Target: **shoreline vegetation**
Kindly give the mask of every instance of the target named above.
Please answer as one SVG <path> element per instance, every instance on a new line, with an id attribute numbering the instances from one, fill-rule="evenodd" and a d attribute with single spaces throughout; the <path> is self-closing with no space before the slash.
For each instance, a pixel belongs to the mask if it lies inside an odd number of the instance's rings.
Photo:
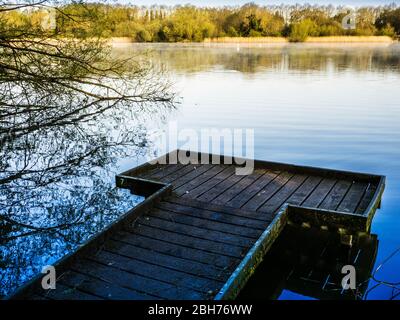
<path id="1" fill-rule="evenodd" d="M 132 5 L 93 3 L 82 4 L 77 1 L 59 7 L 55 14 L 55 28 L 48 31 L 52 37 L 66 37 L 82 39 L 93 38 L 132 39 L 131 42 L 164 42 L 169 43 L 192 42 L 223 42 L 250 42 L 255 43 L 288 42 L 390 42 L 389 38 L 398 39 L 400 35 L 400 7 L 395 4 L 380 6 L 359 7 L 351 11 L 347 7 L 328 5 L 294 5 L 262 6 L 253 3 L 249 3 L 239 7 L 197 7 L 192 5 L 176 6 L 153 6 L 143 7 Z M 12 33 L 16 30 L 33 30 L 41 27 L 47 12 L 38 10 L 22 11 L 0 11 L 0 28 Z"/>

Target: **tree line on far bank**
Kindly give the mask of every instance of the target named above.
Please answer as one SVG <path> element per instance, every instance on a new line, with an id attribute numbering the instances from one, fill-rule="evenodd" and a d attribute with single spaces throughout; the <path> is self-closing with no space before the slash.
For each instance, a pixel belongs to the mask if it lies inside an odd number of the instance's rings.
<path id="1" fill-rule="evenodd" d="M 355 29 L 343 29 L 342 20 L 349 13 L 348 9 L 331 6 L 286 6 L 264 7 L 251 3 L 236 8 L 232 7 L 212 8 L 187 5 L 172 7 L 150 7 L 146 8 L 134 6 L 112 5 L 97 3 L 87 4 L 75 3 L 64 6 L 61 14 L 56 14 L 56 29 L 52 31 L 64 36 L 69 36 L 77 38 L 94 37 L 127 37 L 139 42 L 163 42 L 202 41 L 206 38 L 231 37 L 287 37 L 292 41 L 305 41 L 308 36 L 364 36 L 383 35 L 394 37 L 400 35 L 400 7 L 393 6 L 379 7 L 366 7 L 358 8 L 355 13 L 356 20 Z M 0 24 L 7 28 L 34 28 L 39 26 L 43 13 L 39 11 L 2 13 Z"/>

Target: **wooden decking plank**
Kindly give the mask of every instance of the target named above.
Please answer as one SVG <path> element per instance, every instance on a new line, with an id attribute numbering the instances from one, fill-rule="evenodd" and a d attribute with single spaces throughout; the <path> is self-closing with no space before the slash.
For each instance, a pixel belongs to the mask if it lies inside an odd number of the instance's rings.
<path id="1" fill-rule="evenodd" d="M 180 247 L 183 252 L 176 250 L 169 250 L 162 247 L 161 248 L 157 247 L 158 250 L 153 250 L 150 248 L 144 248 L 137 245 L 136 239 L 137 237 L 131 235 L 119 240 L 111 240 L 105 244 L 105 250 L 118 254 L 137 259 L 141 261 L 150 263 L 174 270 L 183 272 L 198 276 L 204 277 L 209 279 L 221 281 L 227 276 L 221 267 L 212 266 L 213 260 L 209 259 L 207 264 L 198 262 L 198 260 L 190 260 L 184 251 L 185 251 L 185 247 Z M 223 265 L 226 266 L 238 264 L 239 259 L 230 259 Z"/>
<path id="2" fill-rule="evenodd" d="M 193 179 L 192 179 L 186 183 L 175 189 L 174 190 L 174 194 L 181 196 L 189 192 L 193 189 L 197 187 L 211 179 L 220 172 L 225 169 L 225 166 L 218 166 L 220 165 L 212 167 L 210 170 L 206 171 Z"/>
<path id="3" fill-rule="evenodd" d="M 179 223 L 200 227 L 210 230 L 220 231 L 235 235 L 256 239 L 259 237 L 261 230 L 251 228 L 238 224 L 234 224 L 228 219 L 224 219 L 229 222 L 225 222 L 217 219 L 212 219 L 201 217 L 196 217 L 195 215 L 191 215 L 168 210 L 165 207 L 160 210 L 155 209 L 148 213 L 151 216 L 161 217 L 165 219 L 169 219 L 171 221 L 175 221 Z"/>
<path id="4" fill-rule="evenodd" d="M 264 212 L 271 213 L 276 212 L 287 200 L 302 184 L 306 180 L 307 176 L 300 174 L 296 174 L 272 197 L 266 202 L 258 209 L 260 212 Z"/>
<path id="5" fill-rule="evenodd" d="M 205 297 L 196 291 L 181 287 L 177 287 L 173 285 L 158 281 L 119 269 L 112 266 L 105 265 L 88 259 L 83 260 L 73 266 L 81 272 L 105 281 L 114 283 L 119 286 L 148 294 L 157 297 L 165 299 L 200 299 Z"/>
<path id="6" fill-rule="evenodd" d="M 240 215 L 232 214 L 228 214 L 224 212 L 217 210 L 210 210 L 203 208 L 204 209 L 178 204 L 180 203 L 166 201 L 162 201 L 156 204 L 156 208 L 164 209 L 170 211 L 181 214 L 208 220 L 217 221 L 232 225 L 241 226 L 254 231 L 261 230 L 263 231 L 269 225 L 270 221 L 252 219 L 251 217 Z"/>
<path id="7" fill-rule="evenodd" d="M 178 204 L 192 208 L 196 208 L 202 210 L 207 210 L 211 211 L 239 217 L 248 218 L 248 219 L 260 221 L 264 223 L 268 223 L 272 221 L 273 218 L 267 215 L 261 215 L 254 211 L 248 211 L 243 209 L 235 208 L 228 206 L 217 205 L 215 204 L 197 201 L 196 199 L 190 199 L 171 197 L 169 197 L 164 200 L 173 203 Z M 248 220 L 248 225 L 250 222 Z"/>
<path id="8" fill-rule="evenodd" d="M 147 176 L 149 179 L 161 179 L 177 171 L 179 171 L 185 167 L 186 165 L 181 164 L 177 163 L 179 164 L 160 164 L 161 169 Z"/>
<path id="9" fill-rule="evenodd" d="M 180 169 L 180 170 L 175 171 L 172 173 L 159 179 L 161 181 L 165 183 L 172 183 L 176 180 L 183 177 L 187 174 L 199 169 L 202 165 L 200 164 L 196 165 L 192 164 L 188 164 Z"/>
<path id="10" fill-rule="evenodd" d="M 191 181 L 206 172 L 217 166 L 210 164 L 204 164 L 202 165 L 196 168 L 196 169 L 173 181 L 173 189 L 176 189 Z"/>
<path id="11" fill-rule="evenodd" d="M 242 207 L 243 209 L 250 210 L 256 210 L 268 200 L 277 192 L 289 181 L 293 174 L 288 172 L 283 172 L 280 174 L 265 187 L 248 200 Z"/>
<path id="12" fill-rule="evenodd" d="M 273 172 L 269 171 L 265 173 L 265 174 L 255 181 L 240 193 L 236 196 L 226 203 L 226 205 L 236 208 L 240 208 L 255 195 L 259 192 L 276 178 L 279 174 L 279 172 Z"/>
<path id="13" fill-rule="evenodd" d="M 251 238 L 245 237 L 238 235 L 233 235 L 229 233 L 223 231 L 219 231 L 207 229 L 196 226 L 186 224 L 176 221 L 171 221 L 168 217 L 162 216 L 148 215 L 140 218 L 138 221 L 141 224 L 185 235 L 196 237 L 200 239 L 210 240 L 216 243 L 221 243 L 231 245 L 239 246 L 245 248 L 251 245 L 255 241 Z"/>
<path id="14" fill-rule="evenodd" d="M 221 194 L 216 197 L 216 198 L 211 200 L 211 202 L 215 204 L 224 205 L 233 198 L 240 193 L 250 185 L 256 180 L 260 178 L 264 173 L 265 175 L 266 170 L 262 169 L 255 169 L 252 174 L 244 176 L 244 178 L 234 183 L 226 190 Z"/>
<path id="15" fill-rule="evenodd" d="M 150 177 L 155 174 L 160 173 L 164 170 L 166 169 L 167 165 L 163 164 L 152 164 L 154 165 L 149 165 L 146 169 L 148 170 L 140 172 L 136 174 L 135 175 L 141 178 L 146 179 L 151 179 Z M 173 167 L 175 167 L 174 165 Z"/>
<path id="16" fill-rule="evenodd" d="M 72 288 L 75 288 L 86 293 L 95 295 L 102 298 L 107 299 L 139 300 L 150 299 L 156 299 L 156 297 L 143 294 L 138 292 L 114 285 L 112 282 L 106 282 L 80 273 L 73 270 L 70 270 L 62 274 L 62 277 L 58 281 L 67 285 Z"/>
<path id="17" fill-rule="evenodd" d="M 161 164 L 153 164 L 155 165 L 151 165 L 145 169 L 147 169 L 147 170 L 142 172 L 136 173 L 134 175 L 141 178 L 146 179 L 152 175 L 153 174 L 164 169 L 164 166 L 161 166 Z"/>
<path id="18" fill-rule="evenodd" d="M 293 193 L 287 201 L 289 203 L 295 205 L 301 205 L 307 198 L 316 188 L 318 185 L 322 180 L 322 178 L 317 176 L 309 176 L 305 182 L 297 189 L 295 193 Z"/>
<path id="19" fill-rule="evenodd" d="M 335 184 L 337 180 L 329 178 L 324 178 L 317 187 L 311 194 L 302 204 L 303 206 L 313 208 L 317 208 L 322 202 L 331 190 Z"/>
<path id="20" fill-rule="evenodd" d="M 336 210 L 342 200 L 345 196 L 352 184 L 350 181 L 344 180 L 339 180 L 332 189 L 323 201 L 319 207 L 319 208 L 323 209 L 332 210 Z"/>
<path id="21" fill-rule="evenodd" d="M 337 210 L 341 212 L 347 212 L 354 213 L 358 205 L 361 201 L 368 184 L 363 182 L 353 182 L 348 192 L 338 207 Z"/>
<path id="22" fill-rule="evenodd" d="M 80 290 L 66 286 L 60 283 L 56 283 L 56 289 L 54 290 L 47 290 L 47 292 L 43 295 L 47 298 L 53 300 L 105 300 L 100 297 L 80 291 Z"/>
<path id="23" fill-rule="evenodd" d="M 377 189 L 377 186 L 374 184 L 369 183 L 367 187 L 362 198 L 355 211 L 355 213 L 359 214 L 363 214 L 368 207 Z"/>
<path id="24" fill-rule="evenodd" d="M 134 227 L 135 228 L 130 231 L 135 234 L 143 234 L 151 236 L 153 238 L 166 241 L 173 243 L 214 253 L 219 253 L 228 256 L 238 258 L 242 258 L 243 248 L 241 247 L 220 243 L 216 243 L 212 241 L 177 233 L 141 224 Z"/>
<path id="25" fill-rule="evenodd" d="M 234 170 L 233 166 L 227 166 L 220 172 L 210 179 L 184 194 L 183 193 L 183 197 L 195 198 L 199 197 L 205 193 L 210 193 L 211 189 L 221 183 L 232 175 L 234 174 Z"/>
<path id="26" fill-rule="evenodd" d="M 216 268 L 222 268 L 232 263 L 236 263 L 239 259 L 204 251 L 197 249 L 188 247 L 162 240 L 152 238 L 147 235 L 134 234 L 122 231 L 112 238 L 124 242 L 149 250 L 169 255 L 170 256 L 179 258 L 191 262 L 201 268 L 210 266 L 210 270 L 215 272 Z"/>
<path id="27" fill-rule="evenodd" d="M 213 187 L 207 192 L 197 198 L 199 201 L 210 202 L 211 202 L 225 191 L 233 186 L 238 182 L 243 179 L 244 179 L 245 176 L 238 175 L 234 172 L 231 176 L 228 177 L 223 181 L 219 183 Z"/>
<path id="28" fill-rule="evenodd" d="M 126 271 L 165 282 L 173 285 L 180 286 L 190 289 L 193 289 L 200 292 L 205 293 L 220 287 L 224 284 L 222 281 L 218 281 L 192 275 L 187 273 L 140 261 L 140 260 L 111 252 L 105 251 L 103 250 L 91 258 L 97 261 L 102 261 L 108 265 L 112 265 Z"/>

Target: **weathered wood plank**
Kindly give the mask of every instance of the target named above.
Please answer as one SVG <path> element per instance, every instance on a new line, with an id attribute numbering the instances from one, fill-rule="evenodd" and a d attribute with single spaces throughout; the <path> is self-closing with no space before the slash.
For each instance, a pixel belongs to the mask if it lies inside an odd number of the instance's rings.
<path id="1" fill-rule="evenodd" d="M 200 227 L 209 230 L 220 231 L 234 235 L 246 237 L 254 239 L 258 238 L 261 232 L 261 230 L 251 228 L 238 224 L 232 224 L 228 216 L 228 223 L 224 223 L 223 221 L 201 217 L 196 217 L 195 215 L 191 215 L 183 213 L 179 213 L 163 208 L 162 210 L 156 209 L 148 213 L 148 215 L 161 218 L 175 222 L 188 225 Z"/>
<path id="2" fill-rule="evenodd" d="M 259 231 L 263 231 L 269 225 L 270 221 L 252 219 L 251 217 L 235 215 L 236 214 L 229 214 L 216 210 L 199 209 L 199 208 L 181 205 L 177 203 L 171 202 L 163 201 L 157 204 L 156 203 L 156 208 L 162 209 L 188 216 L 224 223 L 229 225 L 238 226 L 251 230 L 258 234 Z M 247 230 L 243 233 L 246 234 Z"/>
<path id="3" fill-rule="evenodd" d="M 299 174 L 293 176 L 285 185 L 257 210 L 261 212 L 272 213 L 278 210 L 287 200 L 301 185 L 305 181 L 307 177 L 306 175 Z"/>
<path id="4" fill-rule="evenodd" d="M 365 191 L 367 187 L 367 184 L 363 182 L 353 182 L 348 192 L 338 207 L 337 210 L 341 212 L 347 212 L 354 213 L 363 196 Z"/>
<path id="5" fill-rule="evenodd" d="M 287 201 L 289 203 L 295 205 L 301 205 L 307 198 L 316 188 L 321 181 L 322 181 L 322 177 L 313 176 L 309 176 L 305 182 L 297 189 L 295 193 L 293 193 Z"/>
<path id="6" fill-rule="evenodd" d="M 166 241 L 177 244 L 184 244 L 185 246 L 202 250 L 215 253 L 219 253 L 228 256 L 238 258 L 242 257 L 244 251 L 243 247 L 233 245 L 229 245 L 222 243 L 217 243 L 212 241 L 177 233 L 170 231 L 164 230 L 150 226 L 141 224 L 129 231 L 135 233 L 148 235 L 153 238 Z"/>
<path id="7" fill-rule="evenodd" d="M 214 199 L 210 201 L 215 204 L 224 205 L 233 198 L 244 190 L 255 181 L 261 177 L 262 175 L 266 173 L 266 170 L 261 169 L 257 169 L 250 175 L 244 176 L 244 178 L 243 178 L 237 182 L 233 182 L 229 189 L 228 189 Z"/>
<path id="8" fill-rule="evenodd" d="M 359 214 L 363 214 L 368 207 L 377 189 L 377 185 L 369 183 L 361 200 L 356 210 L 355 209 L 355 213 Z"/>
<path id="9" fill-rule="evenodd" d="M 223 169 L 223 170 L 207 181 L 201 184 L 197 187 L 189 191 L 185 194 L 184 193 L 183 197 L 195 198 L 199 197 L 205 193 L 210 194 L 211 190 L 214 186 L 217 186 L 225 180 L 234 174 L 234 170 L 233 166 L 230 166 Z"/>
<path id="10" fill-rule="evenodd" d="M 313 208 L 317 208 L 322 202 L 331 190 L 335 184 L 337 180 L 328 178 L 324 178 L 314 191 L 311 194 L 302 204 L 303 206 Z"/>
<path id="11" fill-rule="evenodd" d="M 245 248 L 251 245 L 255 241 L 251 238 L 243 237 L 239 235 L 234 235 L 221 231 L 217 231 L 186 224 L 183 224 L 177 221 L 172 221 L 167 218 L 161 216 L 157 217 L 153 215 L 151 216 L 147 215 L 139 219 L 138 222 L 139 224 L 148 226 L 189 236 L 224 244 L 233 245 Z"/>
<path id="12" fill-rule="evenodd" d="M 237 264 L 239 259 L 224 257 L 220 258 L 215 255 L 199 250 L 187 248 L 186 247 L 167 243 L 163 246 L 161 246 L 162 241 L 154 242 L 151 238 L 147 238 L 149 245 L 148 247 L 142 247 L 143 243 L 137 241 L 139 236 L 129 234 L 117 241 L 112 239 L 105 244 L 105 249 L 111 252 L 130 257 L 146 262 L 194 275 L 220 281 L 224 278 L 224 271 L 221 266 L 222 262 L 224 267 Z M 203 258 L 207 258 L 207 262 L 200 262 Z M 160 244 L 160 247 L 153 244 Z"/>
<path id="13" fill-rule="evenodd" d="M 255 195 L 259 192 L 278 176 L 279 172 L 274 172 L 268 171 L 262 176 L 260 178 L 256 180 L 250 185 L 236 196 L 226 203 L 229 206 L 236 208 L 240 208 Z"/>
<path id="14" fill-rule="evenodd" d="M 141 261 L 134 258 L 102 250 L 94 256 L 90 257 L 95 261 L 104 263 L 108 265 L 111 265 L 120 269 L 126 271 L 164 282 L 174 285 L 196 290 L 203 293 L 207 293 L 208 291 L 213 290 L 222 286 L 224 282 L 204 278 L 192 275 L 187 273 Z"/>
<path id="15" fill-rule="evenodd" d="M 192 261 L 195 265 L 197 261 L 200 268 L 205 265 L 215 266 L 217 268 L 222 268 L 232 263 L 236 263 L 239 259 L 218 254 L 184 246 L 166 241 L 152 238 L 147 235 L 142 235 L 138 233 L 134 234 L 127 232 L 120 232 L 114 239 L 125 242 L 138 247 L 156 252 L 163 253 L 175 257 L 187 260 L 186 262 Z M 214 271 L 215 271 L 215 268 L 210 268 Z"/>
<path id="16" fill-rule="evenodd" d="M 200 186 L 202 184 L 206 182 L 211 179 L 220 172 L 225 169 L 225 166 L 215 166 L 208 170 L 184 184 L 174 190 L 174 194 L 181 196 Z"/>
<path id="17" fill-rule="evenodd" d="M 161 179 L 165 177 L 186 167 L 186 165 L 180 164 L 160 164 L 160 170 L 158 170 L 155 172 L 147 176 L 146 177 L 150 179 Z"/>
<path id="18" fill-rule="evenodd" d="M 234 173 L 223 181 L 219 183 L 213 187 L 207 192 L 197 198 L 199 201 L 210 202 L 216 198 L 226 190 L 228 189 L 244 178 L 246 176 L 242 176 L 235 174 L 235 171 Z"/>
<path id="19" fill-rule="evenodd" d="M 323 209 L 332 210 L 337 210 L 337 208 L 349 189 L 352 183 L 349 181 L 343 180 L 339 180 L 332 189 L 323 201 L 319 207 L 319 208 Z"/>
<path id="20" fill-rule="evenodd" d="M 72 288 L 76 288 L 80 291 L 90 294 L 95 295 L 104 299 L 114 299 L 133 300 L 156 299 L 156 297 L 143 294 L 136 291 L 117 286 L 110 282 L 106 282 L 89 276 L 73 270 L 66 271 L 62 276 L 58 281 L 67 285 Z"/>
<path id="21" fill-rule="evenodd" d="M 75 288 L 72 288 L 59 283 L 56 284 L 56 289 L 54 290 L 49 290 L 43 295 L 47 298 L 53 300 L 105 300 L 95 295 L 94 295 L 83 292 Z"/>
<path id="22" fill-rule="evenodd" d="M 173 185 L 173 189 L 176 189 L 182 186 L 196 178 L 206 172 L 214 168 L 215 166 L 216 165 L 212 165 L 204 164 L 205 165 L 198 166 L 194 166 L 195 169 L 189 173 L 184 175 L 184 176 L 179 178 L 174 181 Z"/>
<path id="23" fill-rule="evenodd" d="M 247 211 L 243 209 L 234 208 L 229 206 L 225 206 L 217 205 L 211 203 L 201 202 L 194 199 L 190 199 L 171 197 L 169 197 L 164 200 L 166 201 L 178 204 L 192 208 L 197 208 L 203 210 L 205 210 L 232 215 L 245 218 L 248 218 L 252 220 L 257 220 L 265 223 L 273 221 L 271 216 L 265 215 L 260 215 L 259 213 L 252 211 Z"/>
<path id="24" fill-rule="evenodd" d="M 180 169 L 180 170 L 175 171 L 172 173 L 160 179 L 161 182 L 168 183 L 172 183 L 178 179 L 185 177 L 185 175 L 186 175 L 196 170 L 199 170 L 202 165 L 198 165 L 188 164 Z"/>
<path id="25" fill-rule="evenodd" d="M 257 210 L 277 192 L 290 180 L 293 175 L 292 173 L 284 172 L 280 174 L 265 187 L 251 198 L 242 207 L 243 209 L 256 211 Z"/>
<path id="26" fill-rule="evenodd" d="M 85 259 L 79 263 L 73 265 L 81 272 L 105 281 L 114 283 L 119 286 L 148 294 L 159 298 L 168 299 L 204 299 L 203 295 L 196 291 L 181 287 L 178 287 L 170 284 L 145 277 L 103 264 L 87 259 Z"/>

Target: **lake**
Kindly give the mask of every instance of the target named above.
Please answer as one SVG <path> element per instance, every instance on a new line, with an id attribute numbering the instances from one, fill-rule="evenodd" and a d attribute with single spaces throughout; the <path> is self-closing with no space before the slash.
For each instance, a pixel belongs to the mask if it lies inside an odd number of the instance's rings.
<path id="1" fill-rule="evenodd" d="M 376 235 L 378 248 L 374 270 L 400 246 L 399 234 L 400 224 L 396 210 L 400 196 L 400 44 L 275 44 L 271 45 L 201 44 L 127 44 L 114 48 L 113 54 L 125 57 L 146 51 L 152 63 L 166 71 L 180 97 L 176 109 L 169 112 L 163 112 L 141 120 L 147 130 L 156 133 L 166 129 L 172 120 L 181 129 L 189 128 L 198 131 L 204 128 L 254 128 L 254 156 L 258 159 L 379 174 L 387 176 L 387 184 L 381 207 L 377 212 L 373 221 L 371 233 Z M 50 263 L 75 247 L 64 243 L 56 245 L 48 239 L 25 237 L 6 245 L 2 251 L 4 256 L 23 250 L 32 251 L 23 268 L 16 273 L 12 271 L 21 262 L 13 258 L 3 270 L 3 283 L 7 283 L 8 291 L 38 271 L 28 261 Z M 140 199 L 127 195 L 122 195 L 125 204 L 107 203 L 114 210 L 105 218 L 98 218 L 73 231 L 74 243 L 81 242 L 87 235 L 98 230 Z M 112 169 L 105 169 L 102 176 L 105 183 L 112 186 L 115 173 L 128 169 L 144 161 L 144 156 L 118 157 L 113 163 Z M 390 282 L 399 282 L 400 254 L 392 256 L 376 274 L 376 278 Z M 398 290 L 380 284 L 368 294 L 368 299 L 387 299 L 394 296 Z M 278 293 L 277 299 L 309 299 L 308 293 L 300 294 L 285 288 Z M 154 154 L 160 146 L 150 144 L 146 149 L 147 154 Z M 133 119 L 123 125 L 138 124 Z M 56 198 L 53 203 L 59 204 L 63 201 Z M 39 246 L 43 249 L 38 252 L 33 251 Z M 370 288 L 377 283 L 370 282 Z M 99 211 L 98 205 L 92 204 Z M 82 205 L 84 199 L 79 198 Z"/>

